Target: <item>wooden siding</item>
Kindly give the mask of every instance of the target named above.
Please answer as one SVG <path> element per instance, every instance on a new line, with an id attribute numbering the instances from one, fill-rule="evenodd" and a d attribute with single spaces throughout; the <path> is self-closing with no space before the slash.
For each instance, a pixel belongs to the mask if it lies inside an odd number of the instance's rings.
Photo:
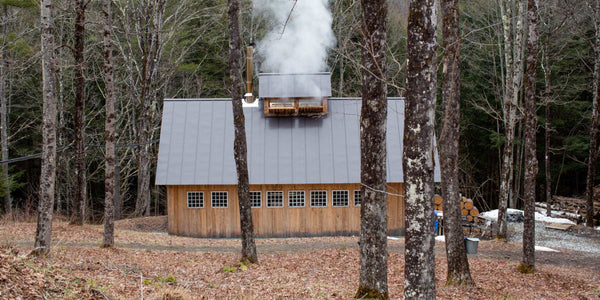
<path id="1" fill-rule="evenodd" d="M 301 184 L 297 185 L 250 185 L 250 191 L 261 191 L 261 208 L 252 208 L 255 236 L 260 237 L 343 235 L 358 234 L 360 230 L 360 206 L 354 206 L 354 190 L 360 189 L 360 184 Z M 197 237 L 239 237 L 240 231 L 239 208 L 236 185 L 188 185 L 184 186 L 167 186 L 168 210 L 168 230 L 170 234 Z M 392 235 L 399 235 L 404 233 L 404 204 L 403 197 L 392 195 L 388 195 L 388 232 Z M 266 191 L 284 191 L 284 207 L 270 208 L 266 206 Z M 327 190 L 327 207 L 310 207 L 310 190 Z M 332 194 L 333 190 L 349 190 L 349 207 L 332 207 Z M 212 191 L 228 191 L 228 208 L 211 208 L 211 195 Z M 305 191 L 305 207 L 288 207 L 288 191 Z M 204 192 L 204 208 L 187 208 L 187 192 Z M 403 183 L 388 183 L 388 193 L 404 195 Z"/>

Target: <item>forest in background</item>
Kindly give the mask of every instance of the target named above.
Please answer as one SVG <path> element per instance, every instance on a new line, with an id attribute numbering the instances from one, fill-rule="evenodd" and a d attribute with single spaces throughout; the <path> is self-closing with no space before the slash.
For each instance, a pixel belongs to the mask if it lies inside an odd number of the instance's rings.
<path id="1" fill-rule="evenodd" d="M 123 0 L 114 2 L 114 49 L 117 108 L 117 156 L 120 184 L 121 216 L 134 214 L 138 194 L 148 194 L 151 200 L 150 215 L 165 213 L 166 204 L 164 190 L 153 185 L 163 98 L 225 97 L 229 95 L 227 16 L 227 1 L 161 0 Z M 550 143 L 550 170 L 553 195 L 580 196 L 584 194 L 589 150 L 589 130 L 592 108 L 595 28 L 592 13 L 585 1 L 545 1 L 540 4 L 540 44 L 538 76 L 538 118 L 537 153 L 540 166 L 537 183 L 537 199 L 545 200 L 544 139 L 545 99 L 549 99 Z M 474 0 L 461 2 L 462 49 L 460 183 L 462 193 L 476 201 L 476 205 L 484 209 L 497 207 L 504 132 L 502 118 L 502 81 L 503 67 L 500 46 L 502 38 L 501 14 L 495 1 Z M 17 158 L 41 152 L 42 94 L 42 75 L 40 50 L 39 3 L 31 0 L 1 0 L 1 67 L 2 103 L 6 110 L 7 147 L 2 143 L 3 160 Z M 84 53 L 85 97 L 86 190 L 89 221 L 100 222 L 104 200 L 104 88 L 101 8 L 99 1 L 86 1 Z M 57 143 L 59 148 L 57 177 L 55 209 L 58 214 L 69 215 L 76 183 L 74 167 L 76 65 L 74 56 L 75 26 L 77 11 L 76 1 L 56 0 L 55 25 L 58 114 Z M 328 62 L 332 75 L 333 96 L 360 96 L 360 2 L 351 0 L 331 1 L 337 45 L 329 54 Z M 404 1 L 389 1 L 388 26 L 388 96 L 404 96 L 406 65 L 406 22 L 408 6 Z M 5 194 L 9 191 L 13 209 L 33 213 L 37 206 L 39 186 L 40 158 L 7 163 L 10 180 L 3 178 L 2 185 Z M 242 44 L 248 44 L 263 37 L 268 20 L 252 14 L 251 1 L 244 1 L 242 7 Z M 516 132 L 514 195 L 522 194 L 523 156 L 523 121 L 519 119 Z M 138 181 L 150 182 L 149 189 L 140 190 Z M 257 52 L 258 70 L 261 58 Z M 144 159 L 146 150 L 151 159 Z"/>

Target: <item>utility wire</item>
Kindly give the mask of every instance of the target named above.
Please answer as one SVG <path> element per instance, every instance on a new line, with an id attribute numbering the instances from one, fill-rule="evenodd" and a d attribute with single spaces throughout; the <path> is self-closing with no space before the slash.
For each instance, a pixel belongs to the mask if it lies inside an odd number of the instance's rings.
<path id="1" fill-rule="evenodd" d="M 37 153 L 35 154 L 29 155 L 16 158 L 8 159 L 9 160 L 0 161 L 0 164 L 8 164 L 27 160 L 31 159 L 40 158 L 42 155 L 42 153 Z M 152 144 L 159 142 L 159 140 L 154 140 L 146 142 L 133 144 L 117 145 L 114 147 L 118 148 L 122 148 L 133 147 Z M 104 148 L 106 145 L 94 144 L 86 144 L 85 147 L 100 148 Z M 66 146 L 58 148 L 55 152 L 61 152 L 73 146 L 72 144 Z"/>

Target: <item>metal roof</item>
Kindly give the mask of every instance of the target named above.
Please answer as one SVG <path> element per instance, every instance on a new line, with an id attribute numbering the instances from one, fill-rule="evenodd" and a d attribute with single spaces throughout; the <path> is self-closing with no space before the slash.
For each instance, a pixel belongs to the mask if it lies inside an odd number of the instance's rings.
<path id="1" fill-rule="evenodd" d="M 283 184 L 360 183 L 360 133 L 359 124 L 361 104 L 360 98 L 329 98 L 328 103 L 328 115 L 321 118 L 295 117 L 264 117 L 262 103 L 256 108 L 244 108 L 248 146 L 248 161 L 250 184 Z M 157 166 L 156 185 L 225 185 L 238 184 L 233 152 L 234 134 L 231 99 L 166 99 L 164 103 L 162 125 Z M 387 182 L 403 182 L 402 159 L 404 116 L 404 100 L 399 98 L 388 98 L 387 163 Z M 439 161 L 435 152 L 435 181 L 440 182 Z"/>
<path id="2" fill-rule="evenodd" d="M 258 75 L 259 79 L 259 96 L 262 98 L 288 98 L 311 97 L 319 98 L 331 96 L 331 73 L 327 72 L 320 73 L 298 74 L 276 73 L 261 73 Z"/>

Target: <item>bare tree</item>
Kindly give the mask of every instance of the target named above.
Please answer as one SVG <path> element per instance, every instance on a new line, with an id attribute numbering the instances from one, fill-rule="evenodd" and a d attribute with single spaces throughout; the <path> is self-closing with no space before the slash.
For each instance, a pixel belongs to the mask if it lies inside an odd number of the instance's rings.
<path id="1" fill-rule="evenodd" d="M 116 162 L 115 141 L 116 124 L 115 101 L 115 97 L 114 93 L 115 89 L 114 78 L 113 55 L 112 27 L 113 23 L 112 21 L 111 6 L 112 0 L 103 0 L 102 3 L 104 18 L 103 30 L 104 38 L 104 58 L 105 62 L 104 66 L 105 88 L 105 108 L 106 112 L 105 129 L 105 193 L 104 220 L 104 230 L 102 247 L 114 247 L 114 219 L 115 201 L 116 171 L 115 160 Z"/>
<path id="2" fill-rule="evenodd" d="M 528 34 L 527 37 L 527 60 L 524 112 L 525 112 L 525 130 L 524 134 L 525 152 L 524 196 L 524 219 L 523 242 L 523 260 L 518 270 L 523 273 L 532 273 L 535 269 L 535 255 L 534 251 L 535 243 L 535 201 L 536 197 L 535 190 L 535 186 L 538 167 L 536 152 L 537 115 L 536 108 L 536 85 L 538 45 L 537 18 L 538 18 L 538 5 L 537 0 L 528 0 L 527 7 Z"/>
<path id="3" fill-rule="evenodd" d="M 586 224 L 589 228 L 594 226 L 594 193 L 593 189 L 594 185 L 595 169 L 599 150 L 598 147 L 598 135 L 600 123 L 600 109 L 599 105 L 600 97 L 600 0 L 596 0 L 593 8 L 595 25 L 595 39 L 594 50 L 595 54 L 594 77 L 594 85 L 592 115 L 590 131 L 590 141 L 588 169 L 586 184 L 586 193 L 587 197 L 586 210 Z"/>
<path id="4" fill-rule="evenodd" d="M 444 108 L 442 122 L 442 132 L 440 138 L 440 158 L 442 177 L 442 193 L 444 213 L 444 231 L 446 239 L 446 254 L 448 267 L 446 285 L 462 286 L 460 285 L 473 286 L 474 282 L 471 276 L 465 246 L 462 224 L 459 189 L 459 169 L 458 165 L 460 128 L 460 54 L 459 11 L 458 0 L 441 0 L 443 47 L 443 77 L 442 87 Z"/>
<path id="5" fill-rule="evenodd" d="M 2 13 L 0 21 L 0 28 L 3 43 L 0 47 L 0 135 L 1 143 L 0 145 L 2 150 L 1 157 L 3 161 L 8 160 L 9 155 L 8 142 L 8 115 L 7 82 L 7 68 L 6 53 L 4 50 L 6 46 L 6 42 L 7 13 L 7 8 L 5 3 L 0 9 L 2 9 Z M 12 212 L 12 203 L 10 193 L 10 189 L 7 189 L 4 199 L 5 203 L 5 213 L 10 215 Z M 8 163 L 2 164 L 2 174 L 4 182 L 9 183 Z"/>
<path id="6" fill-rule="evenodd" d="M 385 0 L 362 0 L 362 46 L 361 50 L 362 62 L 362 103 L 360 123 L 361 155 L 361 193 L 363 201 L 361 207 L 360 258 L 360 267 L 359 286 L 355 298 L 369 298 L 388 299 L 387 268 L 387 220 L 386 139 L 387 113 L 386 72 L 386 26 L 387 6 Z"/>
<path id="7" fill-rule="evenodd" d="M 71 220 L 71 224 L 81 225 L 85 223 L 86 215 L 86 195 L 87 191 L 85 149 L 85 86 L 86 82 L 85 77 L 84 54 L 85 46 L 85 13 L 90 0 L 76 0 L 75 5 L 75 21 L 73 54 L 75 62 L 75 100 L 74 129 L 75 133 L 74 137 L 75 149 L 75 181 L 73 199 L 73 208 Z"/>
<path id="8" fill-rule="evenodd" d="M 245 263 L 258 263 L 258 261 L 254 237 L 251 207 L 249 195 L 249 181 L 247 161 L 247 145 L 245 127 L 245 118 L 242 106 L 242 89 L 241 66 L 241 43 L 239 23 L 240 15 L 239 0 L 228 0 L 228 7 L 229 31 L 229 66 L 231 85 L 232 85 L 231 92 L 235 132 L 234 151 L 238 182 L 238 194 L 240 217 L 242 248 L 242 254 L 241 261 Z"/>
<path id="9" fill-rule="evenodd" d="M 53 57 L 54 47 L 53 0 L 41 0 L 41 42 L 42 48 L 41 52 L 42 60 L 43 88 L 43 125 L 42 148 L 42 161 L 40 183 L 40 197 L 38 211 L 38 218 L 34 248 L 31 254 L 37 256 L 46 256 L 50 252 L 55 182 L 56 177 L 56 113 L 57 109 L 56 96 L 54 55 Z"/>
<path id="10" fill-rule="evenodd" d="M 408 53 L 407 76 L 407 98 L 405 111 L 404 150 L 403 164 L 406 194 L 405 199 L 405 222 L 406 226 L 405 259 L 405 272 L 404 295 L 405 299 L 435 299 L 435 265 L 433 248 L 434 244 L 434 215 L 433 208 L 434 186 L 433 178 L 434 172 L 434 137 L 435 107 L 437 83 L 436 76 L 437 43 L 436 38 L 437 23 L 436 0 L 411 0 L 408 21 L 407 49 Z"/>
<path id="11" fill-rule="evenodd" d="M 503 105 L 503 119 L 505 135 L 504 149 L 502 159 L 500 190 L 499 213 L 498 217 L 499 227 L 498 238 L 505 239 L 507 234 L 507 218 L 506 211 L 510 203 L 513 207 L 515 200 L 513 192 L 515 131 L 519 108 L 519 95 L 522 82 L 523 72 L 522 51 L 523 53 L 523 28 L 524 0 L 499 0 L 503 30 L 503 41 L 501 49 L 504 56 Z"/>

